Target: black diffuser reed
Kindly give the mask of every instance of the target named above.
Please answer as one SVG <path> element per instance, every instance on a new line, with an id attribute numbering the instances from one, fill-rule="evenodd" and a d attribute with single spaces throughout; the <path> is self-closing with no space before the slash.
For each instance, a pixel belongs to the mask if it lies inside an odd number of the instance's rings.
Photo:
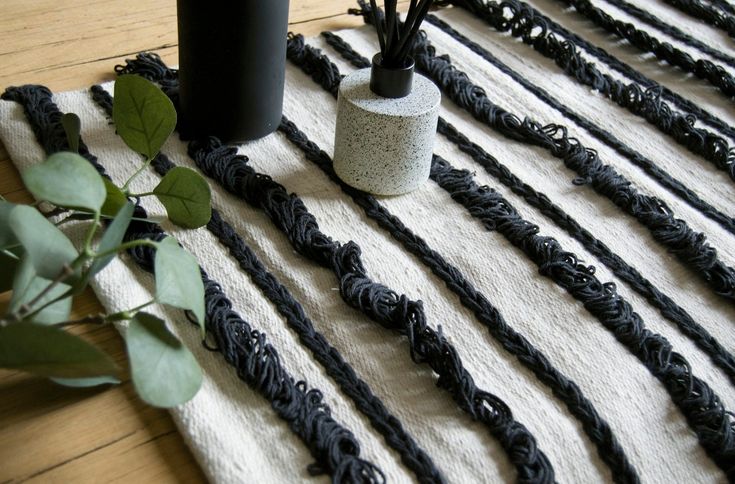
<path id="1" fill-rule="evenodd" d="M 384 15 L 378 7 L 375 0 L 370 0 L 373 22 L 377 30 L 380 47 L 380 51 L 373 59 L 370 87 L 373 92 L 383 97 L 394 98 L 404 97 L 411 92 L 413 77 L 414 64 L 413 60 L 408 54 L 414 39 L 434 0 L 411 0 L 405 21 L 401 22 L 397 12 L 397 0 L 384 0 Z"/>

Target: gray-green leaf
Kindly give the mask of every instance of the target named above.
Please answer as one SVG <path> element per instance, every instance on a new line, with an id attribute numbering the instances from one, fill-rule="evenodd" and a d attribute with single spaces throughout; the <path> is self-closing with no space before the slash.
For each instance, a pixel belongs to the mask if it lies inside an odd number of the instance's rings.
<path id="1" fill-rule="evenodd" d="M 53 326 L 46 326 L 24 322 L 0 327 L 0 367 L 25 371 L 49 377 L 66 378 L 80 378 L 115 375 L 119 372 L 112 359 L 102 351 L 78 337 Z"/>
<path id="2" fill-rule="evenodd" d="M 211 217 L 211 193 L 210 188 L 205 179 L 194 170 L 184 167 L 175 167 L 169 171 L 153 191 L 164 206 L 170 219 L 175 224 L 187 228 L 198 228 L 208 223 Z"/>
<path id="3" fill-rule="evenodd" d="M 160 89 L 149 81 L 137 75 L 124 75 L 117 78 L 114 89 L 113 118 L 117 131 L 127 145 L 133 150 L 144 155 L 148 159 L 152 159 L 159 151 L 176 126 L 176 111 L 171 101 Z"/>
<path id="4" fill-rule="evenodd" d="M 97 249 L 98 253 L 106 252 L 114 249 L 121 244 L 131 220 L 135 205 L 131 202 L 127 202 L 119 211 L 111 223 L 104 232 Z M 93 276 L 99 272 L 110 263 L 116 254 L 114 253 L 107 256 L 95 259 L 89 270 L 89 277 Z"/>
<path id="5" fill-rule="evenodd" d="M 106 198 L 101 210 L 101 214 L 108 216 L 115 216 L 119 211 L 128 201 L 123 191 L 107 178 L 103 178 L 106 191 Z"/>
<path id="6" fill-rule="evenodd" d="M 176 240 L 172 237 L 167 237 L 157 245 L 154 267 L 156 286 L 156 299 L 161 303 L 191 311 L 196 317 L 203 331 L 205 314 L 204 303 L 204 290 L 199 267 L 194 257 L 179 246 Z"/>
<path id="7" fill-rule="evenodd" d="M 57 278 L 65 265 L 70 264 L 75 260 L 78 254 L 72 243 L 65 235 L 34 208 L 20 204 L 12 209 L 9 219 L 9 226 L 25 250 L 37 274 L 41 277 L 52 280 Z"/>
<path id="8" fill-rule="evenodd" d="M 61 123 L 66 135 L 69 148 L 72 152 L 79 153 L 79 144 L 81 128 L 81 120 L 75 113 L 67 113 L 62 116 Z"/>
<path id="9" fill-rule="evenodd" d="M 0 200 L 0 249 L 11 247 L 17 245 L 18 241 L 9 226 L 9 219 L 10 213 L 15 206 L 14 204 Z"/>
<path id="10" fill-rule="evenodd" d="M 100 210 L 106 198 L 106 192 L 103 179 L 88 161 L 76 153 L 65 152 L 53 153 L 45 162 L 25 170 L 22 174 L 23 181 L 30 192 L 39 200 L 44 200 L 61 207 L 70 208 L 86 209 L 95 212 Z"/>
<path id="11" fill-rule="evenodd" d="M 109 384 L 118 384 L 121 382 L 118 378 L 111 376 L 100 376 L 102 377 L 78 378 L 49 378 L 54 382 L 60 385 L 69 387 L 80 388 L 85 388 Z"/>
<path id="12" fill-rule="evenodd" d="M 139 396 L 149 404 L 159 407 L 172 407 L 190 400 L 200 388 L 202 379 L 201 369 L 190 351 L 167 329 L 164 321 L 148 313 L 139 312 L 130 322 L 125 338 L 130 362 L 132 380 Z"/>
<path id="13" fill-rule="evenodd" d="M 12 297 L 8 308 L 10 312 L 16 312 L 22 305 L 30 303 L 50 285 L 52 281 L 37 276 L 35 271 L 27 256 L 24 256 L 15 274 Z M 31 321 L 38 324 L 51 325 L 68 320 L 72 305 L 72 298 L 69 296 L 50 305 L 32 316 Z M 41 307 L 66 293 L 71 288 L 67 285 L 60 283 L 51 289 L 34 304 L 31 311 Z"/>

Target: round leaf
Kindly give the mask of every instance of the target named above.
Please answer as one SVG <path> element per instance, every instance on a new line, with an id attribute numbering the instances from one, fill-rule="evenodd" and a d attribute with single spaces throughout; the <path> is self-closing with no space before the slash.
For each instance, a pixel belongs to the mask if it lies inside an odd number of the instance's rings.
<path id="1" fill-rule="evenodd" d="M 125 195 L 120 188 L 117 187 L 113 182 L 106 178 L 103 178 L 103 182 L 106 190 L 106 198 L 100 212 L 104 215 L 114 217 L 128 201 Z"/>
<path id="2" fill-rule="evenodd" d="M 176 240 L 170 236 L 158 243 L 154 264 L 156 287 L 156 299 L 161 303 L 191 311 L 196 317 L 203 331 L 205 312 L 204 305 L 204 290 L 199 267 L 194 257 L 179 246 Z"/>
<path id="3" fill-rule="evenodd" d="M 27 189 L 39 200 L 44 200 L 60 207 L 85 209 L 98 212 L 101 208 L 106 198 L 106 192 L 103 179 L 88 161 L 76 153 L 60 152 L 51 155 L 47 160 L 24 171 L 22 177 Z"/>
<path id="4" fill-rule="evenodd" d="M 194 170 L 184 167 L 175 167 L 169 171 L 153 191 L 164 206 L 170 219 L 175 224 L 187 228 L 198 228 L 208 223 L 211 217 L 211 193 L 210 188 L 205 179 Z"/>
<path id="5" fill-rule="evenodd" d="M 119 212 L 105 231 L 100 241 L 97 252 L 100 253 L 115 249 L 121 244 L 131 220 L 135 208 L 133 202 L 127 202 L 119 211 Z M 88 273 L 88 277 L 93 276 L 102 270 L 115 256 L 115 253 L 110 255 L 96 259 L 93 263 Z"/>
<path id="6" fill-rule="evenodd" d="M 132 379 L 137 392 L 144 401 L 158 407 L 172 407 L 190 400 L 197 392 L 201 386 L 202 376 L 201 370 L 192 353 L 167 329 L 163 320 L 144 312 L 139 312 L 130 322 L 126 335 L 126 342 L 130 363 Z"/>
<path id="7" fill-rule="evenodd" d="M 65 265 L 72 263 L 78 255 L 76 250 L 70 241 L 65 235 L 34 208 L 22 204 L 13 208 L 9 217 L 9 226 L 23 247 L 38 276 L 53 280 L 57 278 Z"/>
<path id="8" fill-rule="evenodd" d="M 148 159 L 152 159 L 159 151 L 176 126 L 176 111 L 171 101 L 159 88 L 149 81 L 137 75 L 122 75 L 116 80 L 114 90 L 113 113 L 113 119 L 118 133 L 126 144 L 133 150 L 144 155 Z"/>
<path id="9" fill-rule="evenodd" d="M 62 116 L 61 123 L 66 135 L 69 148 L 72 152 L 79 153 L 79 144 L 81 128 L 81 120 L 75 113 L 67 113 Z"/>
<path id="10" fill-rule="evenodd" d="M 107 354 L 78 337 L 53 326 L 46 326 L 29 323 L 17 323 L 0 328 L 0 367 L 25 371 L 49 377 L 66 378 L 80 378 L 115 375 L 118 370 L 115 364 Z"/>
<path id="11" fill-rule="evenodd" d="M 16 206 L 10 202 L 0 201 L 0 249 L 11 247 L 17 245 L 18 241 L 9 226 L 9 218 L 11 210 Z"/>
<path id="12" fill-rule="evenodd" d="M 102 377 L 80 378 L 51 378 L 52 381 L 60 385 L 69 387 L 80 388 L 85 388 L 109 384 L 120 384 L 120 379 L 110 376 L 100 376 Z"/>
<path id="13" fill-rule="evenodd" d="M 15 312 L 23 305 L 31 302 L 52 283 L 48 280 L 37 276 L 32 265 L 26 256 L 22 260 L 18 267 L 13 284 L 13 294 L 8 308 L 10 312 Z M 50 305 L 33 315 L 32 322 L 38 324 L 51 325 L 65 321 L 69 318 L 73 299 L 69 296 Z M 64 294 L 71 288 L 67 285 L 60 283 L 51 289 L 37 301 L 32 309 L 39 308 Z"/>

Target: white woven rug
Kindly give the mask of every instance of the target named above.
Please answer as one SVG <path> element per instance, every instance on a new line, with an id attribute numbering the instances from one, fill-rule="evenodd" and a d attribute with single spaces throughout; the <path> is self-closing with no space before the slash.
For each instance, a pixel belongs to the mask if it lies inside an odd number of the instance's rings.
<path id="1" fill-rule="evenodd" d="M 433 180 L 414 193 L 378 201 L 459 270 L 500 312 L 507 323 L 545 354 L 556 369 L 575 382 L 608 424 L 643 482 L 724 482 L 725 475 L 709 456 L 662 383 L 585 308 L 497 231 L 490 232 Z M 422 299 L 429 327 L 440 327 L 479 387 L 499 397 L 510 407 L 516 420 L 526 426 L 548 458 L 560 482 L 609 482 L 613 476 L 580 424 L 554 394 L 501 345 L 433 272 L 383 229 L 280 132 L 240 147 L 256 171 L 267 174 L 302 199 L 324 233 L 341 242 L 355 241 L 359 246 L 369 276 L 413 300 Z M 447 391 L 439 388 L 429 366 L 412 362 L 407 338 L 382 327 L 341 300 L 336 276 L 298 253 L 265 213 L 228 193 L 212 179 L 213 204 L 266 267 L 287 288 L 329 343 L 335 347 L 450 482 L 508 482 L 517 475 L 505 451 L 487 429 L 460 410 Z M 482 125 L 444 96 L 441 115 L 537 191 L 542 192 L 687 312 L 729 352 L 735 352 L 735 309 L 732 301 L 715 294 L 697 273 L 657 243 L 646 228 L 590 187 L 571 184 L 578 175 L 544 149 L 511 140 Z M 208 477 L 215 482 L 290 482 L 312 480 L 305 468 L 314 460 L 307 447 L 276 414 L 268 401 L 249 388 L 219 354 L 203 349 L 196 329 L 177 312 L 158 308 L 195 354 L 206 373 L 203 388 L 192 401 L 173 410 L 174 419 Z M 606 129 L 731 218 L 735 213 L 732 179 L 699 156 L 693 154 L 646 122 L 565 75 L 555 64 L 508 34 L 500 34 L 462 9 L 450 8 L 436 14 L 584 118 Z M 415 476 L 299 340 L 274 307 L 207 228 L 187 232 L 164 224 L 222 287 L 240 316 L 267 335 L 290 374 L 322 392 L 335 420 L 353 433 L 361 445 L 360 457 L 378 466 L 390 482 L 415 481 Z M 452 63 L 509 112 L 562 126 L 643 192 L 661 199 L 696 232 L 703 232 L 725 266 L 735 266 L 735 236 L 650 178 L 643 171 L 451 37 L 426 22 L 424 27 L 438 54 L 449 53 Z M 561 228 L 500 183 L 443 136 L 437 135 L 435 152 L 459 168 L 474 171 L 476 184 L 494 187 L 530 221 L 586 263 L 595 266 L 598 280 L 613 283 L 651 331 L 664 336 L 691 365 L 692 373 L 709 385 L 727 410 L 735 410 L 735 386 L 701 349 Z M 725 121 L 735 126 L 734 103 L 709 85 L 607 36 L 582 17 L 562 10 L 553 0 L 534 0 L 533 5 L 563 25 Z M 336 100 L 292 63 L 288 63 L 284 114 L 327 153 L 332 152 Z M 82 117 L 82 138 L 113 179 L 120 182 L 135 161 L 87 90 L 53 94 L 59 109 Z M 108 311 L 127 309 L 151 298 L 152 277 L 128 260 L 114 263 L 94 280 L 94 290 Z M 0 101 L 0 138 L 21 171 L 45 157 L 20 104 Z M 656 0 L 634 0 L 635 4 L 729 55 L 735 56 L 734 40 Z M 710 57 L 625 14 L 601 0 L 593 4 L 700 58 Z M 337 33 L 366 58 L 376 51 L 374 30 L 367 27 Z M 196 168 L 184 142 L 171 138 L 162 151 L 176 164 Z M 323 50 L 345 75 L 355 69 L 319 37 L 306 42 Z M 152 171 L 139 178 L 133 190 L 154 186 L 159 176 Z M 155 200 L 145 197 L 143 204 L 150 215 L 165 213 Z M 584 53 L 602 71 L 630 83 L 606 64 Z M 724 417 L 732 433 L 733 417 Z"/>

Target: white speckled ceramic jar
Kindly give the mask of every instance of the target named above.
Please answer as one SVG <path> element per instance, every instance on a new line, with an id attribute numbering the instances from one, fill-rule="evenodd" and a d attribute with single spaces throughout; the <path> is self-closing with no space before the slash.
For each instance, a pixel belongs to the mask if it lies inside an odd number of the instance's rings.
<path id="1" fill-rule="evenodd" d="M 384 98 L 372 92 L 370 88 L 371 69 L 367 68 L 354 72 L 343 79 L 339 90 L 334 155 L 334 168 L 338 176 L 350 186 L 378 195 L 396 195 L 414 190 L 427 180 L 429 176 L 441 98 L 439 89 L 428 79 L 418 74 L 414 74 L 412 91 L 407 96 L 400 98 Z"/>

